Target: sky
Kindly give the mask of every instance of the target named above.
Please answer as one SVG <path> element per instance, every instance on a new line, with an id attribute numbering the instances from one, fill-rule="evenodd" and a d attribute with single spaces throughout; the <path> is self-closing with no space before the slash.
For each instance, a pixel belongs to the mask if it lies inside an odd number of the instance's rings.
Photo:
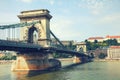
<path id="1" fill-rule="evenodd" d="M 17 16 L 18 15 L 19 15 L 21 11 L 31 10 L 38 9 L 47 9 L 49 10 L 51 15 L 53 16 L 50 22 L 50 27 L 53 33 L 61 40 L 67 40 L 82 41 L 90 37 L 104 37 L 107 35 L 120 35 L 120 0 L 0 0 L 0 25 L 7 24 L 19 23 L 20 22 Z"/>

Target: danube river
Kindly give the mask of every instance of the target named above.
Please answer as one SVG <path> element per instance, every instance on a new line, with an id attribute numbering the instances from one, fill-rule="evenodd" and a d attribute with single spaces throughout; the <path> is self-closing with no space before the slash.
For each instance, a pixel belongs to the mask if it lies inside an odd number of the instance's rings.
<path id="1" fill-rule="evenodd" d="M 10 69 L 11 65 L 9 64 L 0 65 L 0 80 L 120 80 L 120 62 L 91 62 L 89 63 L 83 64 L 75 66 L 74 66 L 67 68 L 62 69 L 58 71 L 51 72 L 41 73 L 43 74 L 39 73 L 35 72 L 36 73 L 19 72 L 11 72 Z"/>

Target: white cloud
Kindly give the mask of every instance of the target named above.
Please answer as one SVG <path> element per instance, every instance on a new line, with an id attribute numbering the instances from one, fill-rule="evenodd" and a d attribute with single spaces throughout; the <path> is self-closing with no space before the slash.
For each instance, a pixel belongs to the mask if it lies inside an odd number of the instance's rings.
<path id="1" fill-rule="evenodd" d="M 82 2 L 77 5 L 82 8 L 86 8 L 90 10 L 90 13 L 94 15 L 97 15 L 101 13 L 105 10 L 109 8 L 110 8 L 110 4 L 112 3 L 112 0 L 106 1 L 108 0 L 82 0 Z M 109 5 L 109 6 L 108 7 L 108 5 Z"/>
<path id="2" fill-rule="evenodd" d="M 51 28 L 50 26 L 51 29 L 57 37 L 61 40 L 76 40 L 81 41 L 79 40 L 84 40 L 87 33 L 89 34 L 90 29 L 89 31 L 88 27 L 88 25 L 89 27 L 91 23 L 92 25 L 93 19 L 89 18 L 91 17 L 88 18 L 88 16 L 75 16 L 77 17 L 73 16 L 69 17 L 65 16 L 56 16 L 56 18 L 52 19 L 54 21 L 51 21 Z"/>
<path id="3" fill-rule="evenodd" d="M 3 25 L 8 24 L 12 24 L 19 23 L 19 20 L 16 15 L 18 14 L 14 13 L 10 13 L 10 11 L 8 15 L 8 13 L 2 13 L 1 11 L 0 15 L 2 15 L 0 19 L 0 24 Z"/>
<path id="4" fill-rule="evenodd" d="M 50 0 L 50 4 L 53 5 L 55 3 L 54 0 Z"/>
<path id="5" fill-rule="evenodd" d="M 100 25 L 111 24 L 116 25 L 114 24 L 119 24 L 120 27 L 120 20 L 119 22 L 120 18 L 120 13 L 116 13 L 118 14 L 113 14 L 104 16 L 97 20 L 96 23 L 96 24 Z"/>
<path id="6" fill-rule="evenodd" d="M 73 20 L 67 18 L 67 17 L 60 16 L 55 19 L 53 20 L 55 21 L 51 21 L 51 31 L 52 29 L 53 33 L 55 33 L 55 34 L 59 39 L 64 40 L 70 40 L 71 38 L 71 40 L 76 37 L 76 39 L 79 35 L 78 34 L 74 29 L 73 25 L 75 24 Z"/>
<path id="7" fill-rule="evenodd" d="M 19 0 L 25 3 L 30 3 L 34 0 Z"/>
<path id="8" fill-rule="evenodd" d="M 93 8 L 98 8 L 103 7 L 103 5 L 104 1 L 100 0 L 82 0 L 82 4 L 80 2 L 79 6 L 81 4 L 82 6 L 80 7 Z"/>
<path id="9" fill-rule="evenodd" d="M 100 11 L 98 10 L 92 10 L 91 13 L 95 15 L 101 14 L 100 13 Z"/>

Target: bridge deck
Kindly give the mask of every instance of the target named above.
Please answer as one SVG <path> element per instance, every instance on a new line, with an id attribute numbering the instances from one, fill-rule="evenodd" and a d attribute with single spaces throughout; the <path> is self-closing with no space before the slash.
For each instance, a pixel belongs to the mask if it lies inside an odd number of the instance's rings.
<path id="1" fill-rule="evenodd" d="M 39 45 L 35 44 L 26 43 L 13 41 L 4 40 L 0 40 L 0 50 L 8 50 L 12 51 L 25 52 L 42 52 L 43 51 L 47 53 L 53 52 L 64 53 L 65 53 L 78 56 L 87 56 L 85 57 L 89 56 L 82 53 L 77 52 L 72 50 L 63 49 L 52 47 L 43 47 Z"/>
<path id="2" fill-rule="evenodd" d="M 29 52 L 33 51 L 37 51 L 41 49 L 41 46 L 36 44 L 25 43 L 21 42 L 13 41 L 4 40 L 0 40 L 0 50 L 7 50 L 14 51 L 27 52 L 25 51 Z"/>
<path id="3" fill-rule="evenodd" d="M 49 52 L 51 52 L 64 53 L 73 55 L 80 56 L 87 56 L 85 57 L 89 56 L 83 53 L 78 52 L 73 50 L 63 49 L 52 47 L 43 47 L 45 48 L 41 48 L 41 50 Z"/>

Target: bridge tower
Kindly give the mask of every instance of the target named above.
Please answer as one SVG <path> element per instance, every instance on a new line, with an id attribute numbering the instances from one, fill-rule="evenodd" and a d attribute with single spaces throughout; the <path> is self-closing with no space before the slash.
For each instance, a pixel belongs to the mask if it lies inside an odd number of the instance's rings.
<path id="1" fill-rule="evenodd" d="M 39 9 L 41 10 L 36 10 L 22 11 L 20 15 L 18 15 L 19 18 L 21 23 L 24 23 L 25 21 L 26 24 L 30 22 L 34 22 L 38 21 L 40 23 L 34 24 L 31 26 L 22 27 L 20 31 L 20 40 L 24 42 L 32 43 L 36 43 L 42 46 L 50 46 L 50 20 L 52 17 L 49 13 L 49 11 L 45 9 Z"/>
<path id="2" fill-rule="evenodd" d="M 82 54 L 86 54 L 86 43 L 84 42 L 80 42 L 76 44 L 76 51 L 82 53 Z M 85 57 L 80 57 L 74 56 L 74 58 L 73 62 L 76 63 L 85 62 L 86 61 Z"/>
<path id="3" fill-rule="evenodd" d="M 41 45 L 42 47 L 46 47 L 50 46 L 50 20 L 52 17 L 49 13 L 49 11 L 45 9 L 42 9 L 38 10 L 32 10 L 20 12 L 22 13 L 19 15 L 18 16 L 20 20 L 21 23 L 25 23 L 38 22 L 35 24 L 30 25 L 32 26 L 27 26 L 21 27 L 20 34 L 20 39 L 22 42 L 33 43 Z M 35 53 L 37 52 L 26 53 L 28 52 L 24 53 L 20 52 L 17 54 L 17 58 L 16 62 L 14 62 L 12 67 L 12 71 L 25 70 L 25 71 L 28 70 L 26 71 L 35 70 L 43 70 L 50 67 L 51 65 L 49 63 L 48 56 L 49 55 L 43 52 Z"/>
<path id="4" fill-rule="evenodd" d="M 86 53 L 86 43 L 84 42 L 80 42 L 76 44 L 76 49 L 77 51 L 82 53 Z"/>

